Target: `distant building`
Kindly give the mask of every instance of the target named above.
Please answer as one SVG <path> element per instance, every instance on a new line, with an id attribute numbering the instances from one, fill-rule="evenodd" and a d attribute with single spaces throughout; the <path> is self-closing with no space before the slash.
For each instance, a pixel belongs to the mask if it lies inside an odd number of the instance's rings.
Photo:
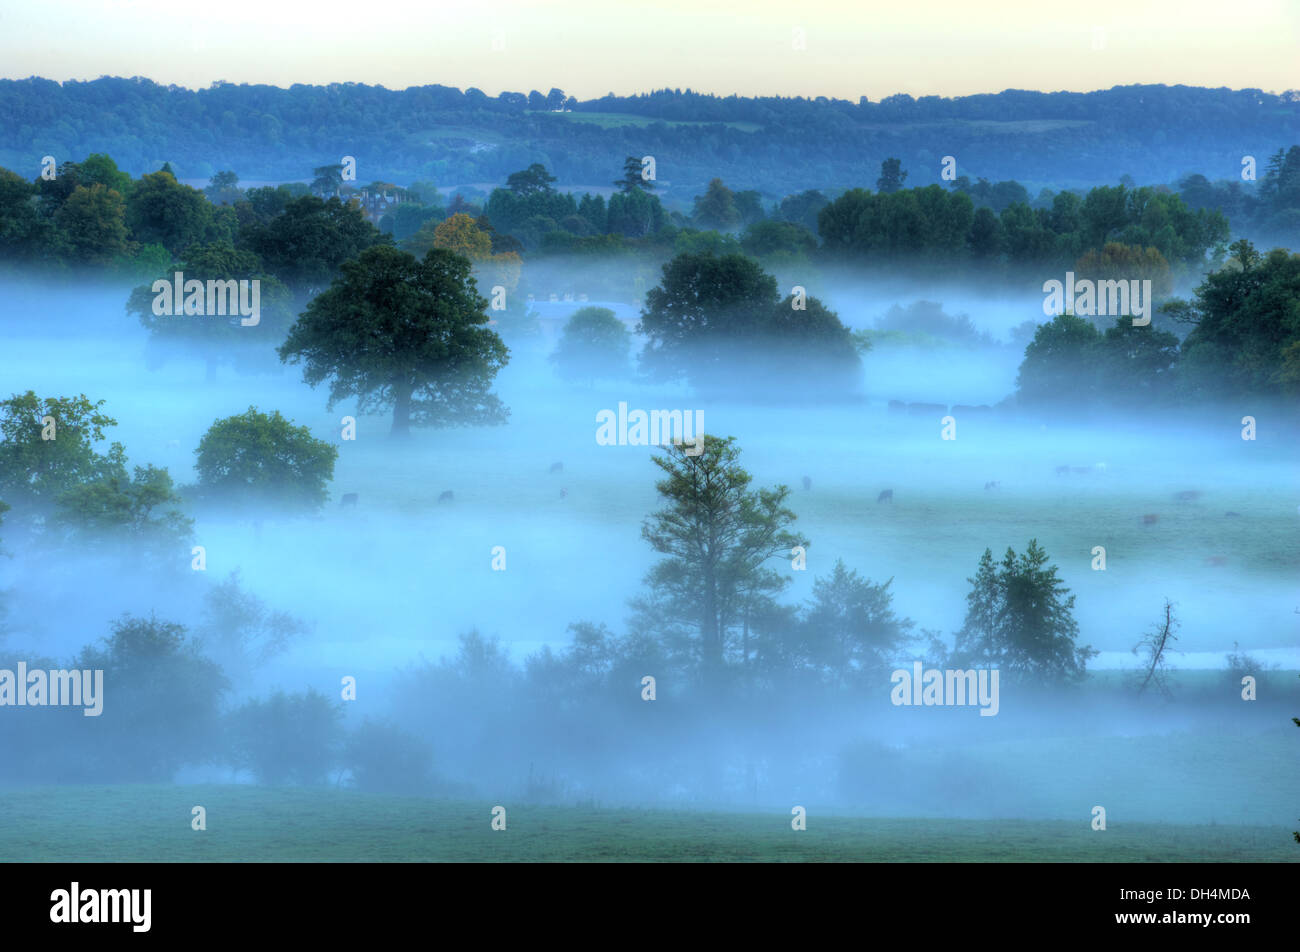
<path id="1" fill-rule="evenodd" d="M 353 194 L 350 199 L 357 202 L 364 218 L 377 225 L 383 216 L 398 205 L 408 201 L 405 190 L 399 188 L 380 192 L 373 192 L 363 189 Z"/>

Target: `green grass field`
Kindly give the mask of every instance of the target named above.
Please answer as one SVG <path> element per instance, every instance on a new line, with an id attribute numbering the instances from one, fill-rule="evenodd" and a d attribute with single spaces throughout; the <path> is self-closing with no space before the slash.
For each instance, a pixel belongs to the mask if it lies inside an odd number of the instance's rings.
<path id="1" fill-rule="evenodd" d="M 1111 823 L 1105 832 L 1093 832 L 1086 822 L 983 821 L 836 817 L 810 811 L 806 831 L 793 832 L 788 813 L 727 813 L 507 805 L 507 829 L 494 832 L 490 826 L 491 803 L 366 795 L 334 790 L 280 789 L 216 785 L 187 787 L 155 786 L 10 788 L 0 791 L 0 859 L 12 862 L 172 861 L 176 862 L 553 861 L 1074 862 L 1167 862 L 1298 861 L 1300 850 L 1286 829 L 1266 827 Z M 207 808 L 207 831 L 191 830 L 192 806 Z"/>

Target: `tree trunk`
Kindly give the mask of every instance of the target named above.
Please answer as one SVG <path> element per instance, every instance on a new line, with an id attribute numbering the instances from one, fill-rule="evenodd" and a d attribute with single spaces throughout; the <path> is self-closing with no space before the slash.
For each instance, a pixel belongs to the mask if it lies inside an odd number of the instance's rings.
<path id="1" fill-rule="evenodd" d="M 704 579 L 705 593 L 701 632 L 703 669 L 704 678 L 707 683 L 714 683 L 720 673 L 722 659 L 718 618 L 716 585 L 712 570 L 706 570 Z"/>
<path id="2" fill-rule="evenodd" d="M 749 608 L 747 602 L 744 607 L 743 626 L 743 647 L 742 666 L 747 670 L 749 665 Z"/>
<path id="3" fill-rule="evenodd" d="M 406 382 L 401 382 L 394 385 L 395 401 L 391 437 L 401 439 L 409 438 L 410 425 L 411 387 Z"/>

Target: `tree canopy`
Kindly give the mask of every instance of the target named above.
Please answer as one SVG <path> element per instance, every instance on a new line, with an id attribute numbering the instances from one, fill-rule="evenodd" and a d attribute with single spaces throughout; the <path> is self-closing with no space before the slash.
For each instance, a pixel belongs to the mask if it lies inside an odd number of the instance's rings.
<path id="1" fill-rule="evenodd" d="M 509 412 L 490 388 L 495 375 L 508 360 L 508 349 L 488 325 L 487 300 L 479 296 L 469 260 L 446 249 L 434 248 L 421 261 L 393 247 L 372 247 L 342 266 L 342 275 L 325 291 L 311 301 L 279 350 L 282 361 L 304 364 L 304 380 L 313 387 L 329 379 L 329 408 L 348 397 L 356 397 L 361 412 L 391 407 L 393 414 L 392 434 L 407 435 L 412 424 L 439 427 L 504 423 Z"/>

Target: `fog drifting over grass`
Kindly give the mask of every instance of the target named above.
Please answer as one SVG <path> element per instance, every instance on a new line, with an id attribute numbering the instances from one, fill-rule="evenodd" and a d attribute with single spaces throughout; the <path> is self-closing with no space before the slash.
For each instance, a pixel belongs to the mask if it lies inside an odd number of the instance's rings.
<path id="1" fill-rule="evenodd" d="M 735 437 L 755 486 L 789 485 L 797 529 L 811 539 L 807 572 L 793 572 L 784 601 L 802 602 L 838 559 L 876 582 L 893 578 L 894 611 L 950 639 L 963 620 L 968 582 L 986 546 L 997 556 L 1037 538 L 1076 597 L 1079 641 L 1101 650 L 1091 669 L 1137 667 L 1130 650 L 1170 598 L 1182 623 L 1176 666 L 1222 670 L 1234 642 L 1260 661 L 1300 669 L 1297 575 L 1300 564 L 1300 450 L 1294 425 L 1249 406 L 1208 407 L 1171 415 L 1140 406 L 1087 420 L 1071 415 L 958 417 L 958 439 L 941 441 L 939 416 L 890 413 L 888 401 L 994 405 L 1014 391 L 1021 349 L 880 347 L 865 354 L 862 392 L 833 403 L 800 402 L 798 379 L 757 382 L 753 396 L 700 400 L 689 389 L 632 382 L 569 386 L 545 361 L 553 340 L 518 339 L 495 388 L 512 412 L 507 426 L 417 431 L 406 445 L 389 440 L 387 417 L 358 417 L 356 442 L 340 441 L 340 419 L 356 410 L 348 403 L 326 412 L 326 393 L 301 383 L 298 367 L 245 376 L 225 366 L 208 382 L 201 353 L 176 352 L 155 370 L 146 369 L 147 333 L 123 311 L 127 287 L 32 287 L 9 282 L 0 287 L 0 392 L 102 398 L 131 464 L 167 466 L 178 485 L 194 482 L 193 451 L 212 421 L 247 409 L 276 410 L 340 447 L 330 503 L 316 518 L 264 513 L 260 521 L 199 513 L 193 541 L 207 549 L 207 578 L 162 586 L 122 552 L 95 558 L 66 549 L 55 566 L 25 561 L 13 520 L 0 533 L 13 558 L 0 561 L 0 588 L 8 589 L 7 651 L 65 658 L 107 634 L 107 621 L 127 611 L 195 624 L 202 586 L 238 570 L 246 587 L 272 606 L 306 619 L 315 629 L 248 683 L 234 685 L 239 697 L 273 686 L 332 689 L 344 674 L 358 677 L 360 713 L 384 713 L 386 686 L 394 671 L 416 660 L 455 654 L 457 637 L 472 628 L 501 638 L 517 661 L 546 644 L 563 649 L 572 621 L 603 622 L 619 633 L 655 555 L 640 537 L 640 522 L 659 505 L 649 447 L 596 445 L 596 412 L 618 408 L 702 410 L 707 433 Z M 819 751 L 874 733 L 884 749 L 905 748 L 942 733 L 951 741 L 976 728 L 1008 745 L 1067 722 L 1063 713 L 1004 700 L 1002 717 L 953 725 L 951 711 L 922 723 L 890 705 L 884 683 L 859 724 L 753 723 L 747 743 L 772 744 L 815 729 Z M 1043 320 L 1040 293 L 993 296 L 901 284 L 875 294 L 850 286 L 814 290 L 853 328 L 869 327 L 894 304 L 934 299 L 1000 340 L 1024 320 Z M 1097 732 L 1140 734 L 1190 728 L 1185 708 L 1153 715 L 1112 708 L 1094 712 Z M 963 799 L 923 810 L 1034 816 L 1052 812 L 1037 800 Z M 799 790 L 796 773 L 773 769 L 758 800 Z M 731 803 L 748 782 L 721 777 L 708 795 Z M 1258 440 L 1240 439 L 1241 416 L 1260 413 Z M 542 315 L 562 317 L 584 304 L 540 304 Z M 904 810 L 897 793 L 880 793 L 877 810 Z M 1106 546 L 1107 571 L 1092 571 L 1092 547 Z M 492 547 L 506 547 L 507 571 L 491 569 Z M 344 492 L 360 494 L 356 509 L 339 509 Z M 1213 818 L 1214 811 L 1187 806 L 1186 818 Z M 804 789 L 821 797 L 831 788 L 808 779 Z M 882 489 L 894 490 L 893 505 L 875 502 Z M 1203 494 L 1191 503 L 1173 497 L 1186 489 Z M 646 781 L 654 796 L 670 796 L 669 788 Z M 512 763 L 500 776 L 517 778 L 524 767 Z M 1151 818 L 1164 818 L 1153 801 L 1143 808 Z"/>

